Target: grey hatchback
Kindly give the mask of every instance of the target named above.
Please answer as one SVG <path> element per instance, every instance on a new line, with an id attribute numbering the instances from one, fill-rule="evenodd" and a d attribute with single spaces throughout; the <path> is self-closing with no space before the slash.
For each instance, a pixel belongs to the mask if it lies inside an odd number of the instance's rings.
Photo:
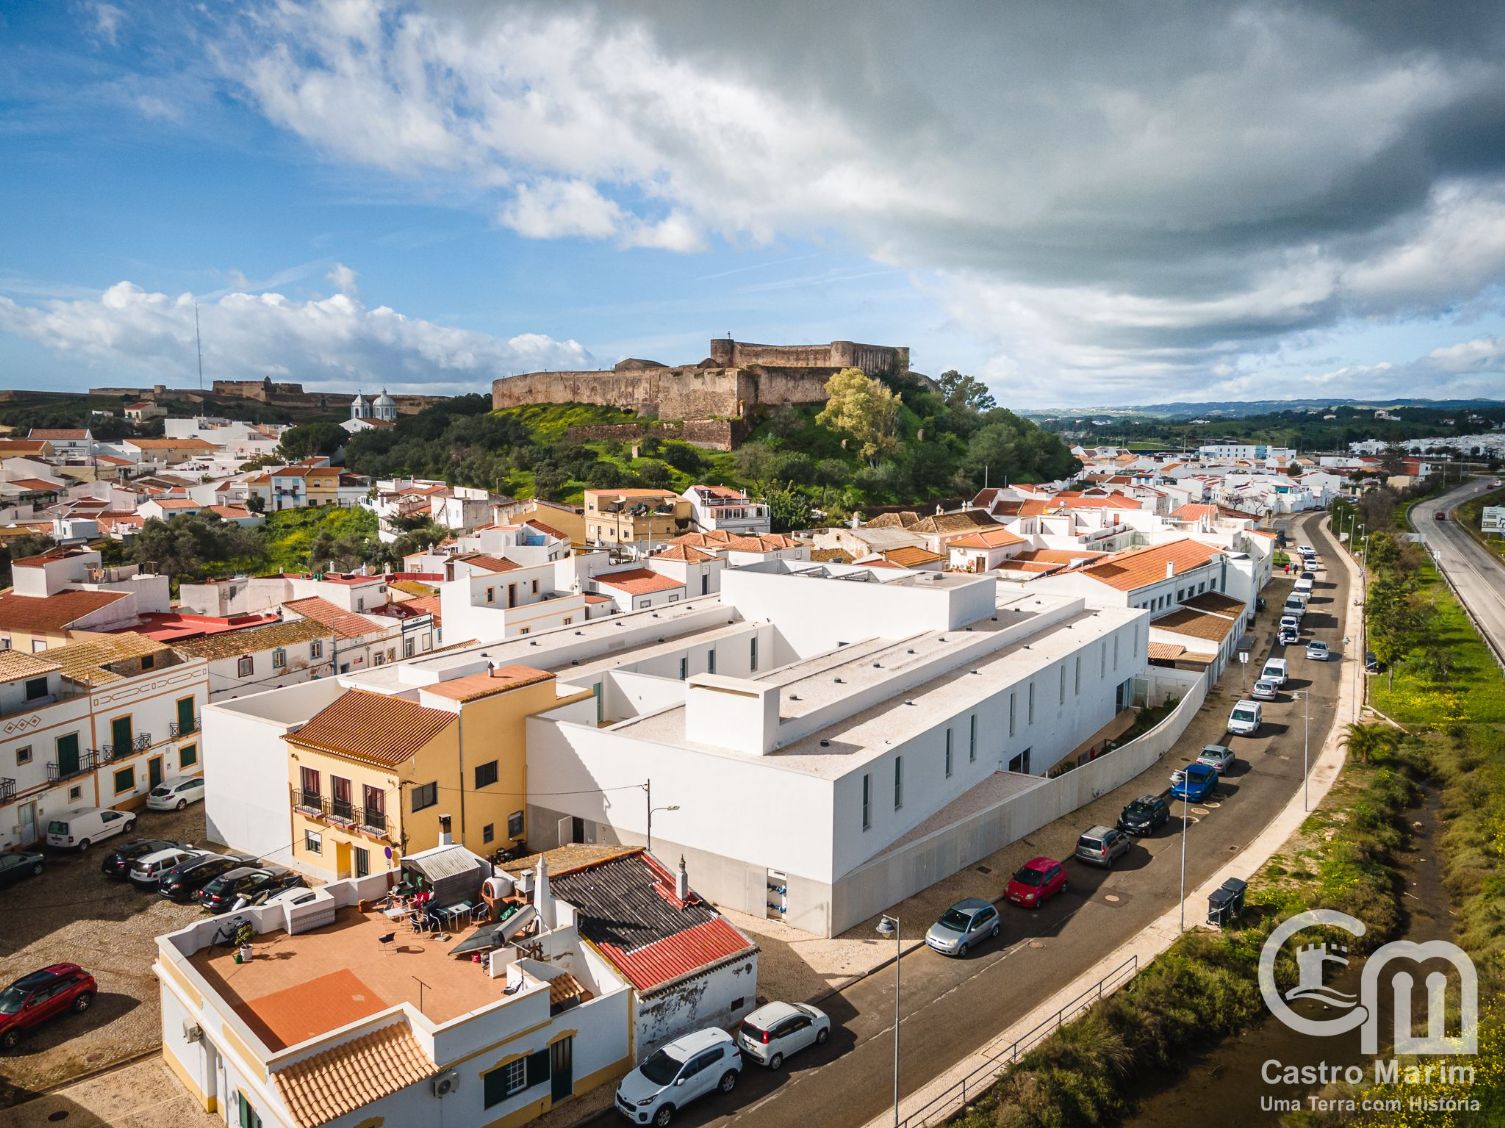
<path id="1" fill-rule="evenodd" d="M 949 956 L 965 956 L 970 947 L 984 939 L 995 938 L 1000 934 L 1001 926 L 999 914 L 992 902 L 979 898 L 967 898 L 950 907 L 928 931 L 925 938 L 927 946 Z"/>
<path id="2" fill-rule="evenodd" d="M 1125 832 L 1109 827 L 1098 825 L 1090 828 L 1080 836 L 1075 853 L 1077 860 L 1111 869 L 1115 860 L 1129 851 L 1132 846 L 1132 838 Z"/>

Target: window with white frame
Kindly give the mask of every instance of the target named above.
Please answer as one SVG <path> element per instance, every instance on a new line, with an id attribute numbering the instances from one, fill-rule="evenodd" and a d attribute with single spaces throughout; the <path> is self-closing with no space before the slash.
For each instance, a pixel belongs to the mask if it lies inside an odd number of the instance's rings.
<path id="1" fill-rule="evenodd" d="M 237 677 L 250 677 L 254 675 L 254 658 L 251 656 L 242 656 L 237 661 Z"/>

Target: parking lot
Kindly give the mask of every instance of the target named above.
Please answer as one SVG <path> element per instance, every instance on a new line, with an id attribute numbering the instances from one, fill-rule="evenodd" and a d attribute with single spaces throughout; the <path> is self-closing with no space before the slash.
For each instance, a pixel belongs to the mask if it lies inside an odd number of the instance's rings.
<path id="1" fill-rule="evenodd" d="M 92 1009 L 81 1015 L 67 1014 L 30 1033 L 16 1049 L 0 1056 L 0 1107 L 15 1103 L 29 1094 L 156 1047 L 160 1042 L 160 1009 L 157 982 L 151 970 L 155 957 L 154 938 L 201 917 L 197 904 L 176 904 L 126 882 L 107 879 L 100 871 L 100 862 L 116 846 L 135 837 L 163 838 L 202 844 L 205 824 L 202 803 L 179 812 L 159 813 L 140 808 L 135 833 L 92 846 L 86 854 L 48 850 L 45 873 L 18 881 L 3 891 L 5 910 L 0 927 L 0 987 L 30 972 L 57 962 L 76 962 L 94 975 L 99 991 Z"/>

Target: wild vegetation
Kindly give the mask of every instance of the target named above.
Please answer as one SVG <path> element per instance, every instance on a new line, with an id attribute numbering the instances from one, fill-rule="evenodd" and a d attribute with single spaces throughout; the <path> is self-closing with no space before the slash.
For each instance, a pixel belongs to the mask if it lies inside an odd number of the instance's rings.
<path id="1" fill-rule="evenodd" d="M 754 418 L 750 435 L 734 453 L 703 450 L 672 437 L 672 431 L 625 411 L 588 405 L 537 405 L 493 411 L 483 395 L 458 397 L 399 420 L 395 428 L 356 435 L 347 447 L 347 467 L 375 478 L 410 474 L 522 496 L 576 502 L 584 489 L 641 486 L 681 490 L 697 480 L 743 487 L 772 505 L 777 529 L 808 523 L 816 509 L 832 520 L 871 506 L 904 504 L 928 507 L 943 498 L 969 497 L 986 482 L 1049 480 L 1069 476 L 1078 467 L 1064 443 L 1025 419 L 995 406 L 984 384 L 952 371 L 935 382 L 915 377 L 870 378 L 851 370 L 833 377 L 832 398 L 825 407 L 777 407 Z M 572 427 L 641 423 L 647 434 L 634 440 L 570 438 Z"/>

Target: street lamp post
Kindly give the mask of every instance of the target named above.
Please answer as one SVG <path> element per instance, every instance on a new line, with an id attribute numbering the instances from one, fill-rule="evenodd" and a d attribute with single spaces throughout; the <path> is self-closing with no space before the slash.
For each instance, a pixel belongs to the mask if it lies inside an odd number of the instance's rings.
<path id="1" fill-rule="evenodd" d="M 1304 811 L 1309 812 L 1309 720 L 1310 688 L 1298 694 L 1303 701 L 1304 712 L 1303 721 L 1303 804 Z"/>
<path id="2" fill-rule="evenodd" d="M 877 925 L 877 932 L 884 936 L 893 935 L 896 944 L 895 969 L 895 1008 L 893 1064 L 893 1124 L 898 1128 L 900 1121 L 900 1032 L 901 1008 L 901 988 L 900 969 L 902 954 L 899 917 L 883 914 Z"/>
<path id="3" fill-rule="evenodd" d="M 646 849 L 648 853 L 652 854 L 652 819 L 655 812 L 660 811 L 679 811 L 679 805 L 672 805 L 656 807 L 652 806 L 651 789 L 651 778 L 642 785 L 645 792 L 647 809 L 646 828 Z"/>
<path id="4" fill-rule="evenodd" d="M 1180 920 L 1179 931 L 1185 931 L 1186 860 L 1186 846 L 1188 834 L 1188 819 L 1189 799 L 1184 794 L 1182 798 L 1183 810 L 1183 823 L 1181 843 L 1180 874 Z"/>

